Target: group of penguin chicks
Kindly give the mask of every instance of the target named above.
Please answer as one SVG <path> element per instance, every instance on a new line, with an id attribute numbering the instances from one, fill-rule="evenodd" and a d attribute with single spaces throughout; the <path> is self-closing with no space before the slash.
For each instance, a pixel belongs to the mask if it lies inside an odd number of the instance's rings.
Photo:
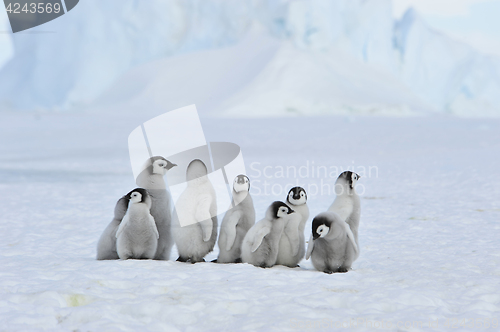
<path id="1" fill-rule="evenodd" d="M 275 201 L 269 206 L 263 219 L 255 224 L 255 210 L 250 192 L 250 179 L 245 175 L 239 175 L 234 179 L 231 206 L 223 218 L 218 239 L 219 253 L 216 263 L 248 263 L 264 268 L 280 265 L 296 267 L 303 258 L 311 258 L 314 268 L 325 273 L 347 272 L 359 255 L 358 232 L 360 213 L 360 200 L 354 187 L 360 176 L 352 171 L 344 171 L 338 178 L 335 185 L 336 198 L 326 212 L 319 213 L 312 221 L 312 232 L 306 252 L 304 232 L 309 215 L 306 191 L 300 187 L 291 188 L 285 202 Z M 204 257 L 213 250 L 217 239 L 217 210 L 215 192 L 207 176 L 207 168 L 201 160 L 195 159 L 188 165 L 186 173 L 187 186 L 177 202 L 175 212 L 171 212 L 171 200 L 163 177 L 167 171 L 176 165 L 162 157 L 157 156 L 149 159 L 144 170 L 137 178 L 137 184 L 142 188 L 136 188 L 118 200 L 112 221 L 103 232 L 97 246 L 97 259 L 145 259 L 168 260 L 174 240 L 179 253 L 178 261 L 195 263 L 204 261 Z M 181 226 L 179 215 L 183 221 Z"/>

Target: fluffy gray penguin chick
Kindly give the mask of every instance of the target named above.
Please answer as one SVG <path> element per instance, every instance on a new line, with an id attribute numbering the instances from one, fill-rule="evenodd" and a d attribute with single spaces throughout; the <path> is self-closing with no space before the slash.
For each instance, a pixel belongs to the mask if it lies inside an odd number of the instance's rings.
<path id="1" fill-rule="evenodd" d="M 267 210 L 265 218 L 258 222 L 249 230 L 244 238 L 241 251 L 241 257 L 243 262 L 252 264 L 256 266 L 265 268 L 274 266 L 277 259 L 280 239 L 282 235 L 285 224 L 291 217 L 295 216 L 294 211 L 284 203 L 280 201 L 274 201 Z"/>
<path id="2" fill-rule="evenodd" d="M 168 260 L 174 243 L 172 235 L 171 225 L 172 221 L 172 200 L 169 192 L 167 191 L 164 177 L 169 170 L 177 165 L 160 156 L 155 156 L 148 159 L 144 165 L 144 169 L 139 175 L 136 180 L 138 186 L 147 190 L 152 200 L 152 204 L 150 212 L 154 219 L 159 233 L 158 243 L 154 259 L 157 260 Z"/>
<path id="3" fill-rule="evenodd" d="M 155 255 L 157 247 L 159 235 L 154 219 L 150 213 L 151 203 L 151 199 L 147 191 L 142 188 L 136 188 L 130 192 L 127 196 L 129 200 L 129 206 L 125 215 L 116 233 L 116 238 L 117 252 L 120 259 L 153 259 Z"/>
<path id="4" fill-rule="evenodd" d="M 306 255 L 306 259 L 312 258 L 313 266 L 318 270 L 330 274 L 336 272 L 346 272 L 350 269 L 353 262 L 358 253 L 358 248 L 353 234 L 348 224 L 343 221 L 338 214 L 331 212 L 322 212 L 313 219 L 312 228 L 312 234 L 309 243 Z"/>
<path id="5" fill-rule="evenodd" d="M 218 243 L 219 249 L 219 255 L 216 261 L 218 263 L 237 263 L 241 262 L 241 246 L 244 238 L 249 229 L 255 224 L 255 211 L 252 198 L 249 192 L 250 188 L 250 179 L 245 175 L 239 175 L 233 180 L 232 201 L 231 207 L 226 213 L 222 221 Z"/>
<path id="6" fill-rule="evenodd" d="M 340 218 L 348 224 L 355 238 L 358 249 L 355 259 L 357 259 L 359 255 L 359 248 L 358 233 L 360 218 L 360 199 L 355 188 L 357 182 L 360 178 L 359 174 L 349 171 L 345 171 L 339 175 L 335 185 L 336 197 L 334 201 L 328 209 L 328 211 L 337 213 Z"/>
<path id="7" fill-rule="evenodd" d="M 128 208 L 129 200 L 125 194 L 123 197 L 118 200 L 115 206 L 114 213 L 114 217 L 112 221 L 108 225 L 102 234 L 98 242 L 97 247 L 97 260 L 112 260 L 119 259 L 116 248 L 116 233 L 121 222 L 126 213 Z"/>
<path id="8" fill-rule="evenodd" d="M 179 255 L 178 261 L 195 263 L 204 261 L 204 257 L 213 250 L 217 237 L 217 208 L 215 191 L 209 179 L 206 165 L 200 159 L 194 159 L 188 166 L 186 172 L 187 187 L 181 195 L 175 205 L 174 222 L 174 227 L 173 232 Z"/>

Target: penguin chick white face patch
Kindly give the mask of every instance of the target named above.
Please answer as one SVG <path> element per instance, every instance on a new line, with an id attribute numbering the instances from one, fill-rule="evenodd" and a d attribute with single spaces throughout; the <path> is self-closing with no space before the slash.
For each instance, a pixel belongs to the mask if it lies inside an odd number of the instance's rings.
<path id="1" fill-rule="evenodd" d="M 357 174 L 353 172 L 351 174 L 351 188 L 352 190 L 355 186 L 357 181 L 359 180 L 360 176 Z"/>
<path id="2" fill-rule="evenodd" d="M 280 207 L 278 211 L 277 216 L 279 218 L 286 216 L 286 215 L 290 213 L 289 212 L 290 210 L 285 207 Z"/>
<path id="3" fill-rule="evenodd" d="M 164 160 L 159 159 L 159 160 L 154 161 L 153 166 L 153 172 L 154 174 L 165 175 L 167 170 L 166 168 L 167 164 L 168 163 Z"/>
<path id="4" fill-rule="evenodd" d="M 325 237 L 328 233 L 329 231 L 329 227 L 325 225 L 321 225 L 317 228 L 316 232 L 319 236 L 319 238 Z"/>
<path id="5" fill-rule="evenodd" d="M 140 203 L 142 200 L 142 195 L 138 192 L 133 192 L 131 195 L 130 202 L 133 203 Z"/>

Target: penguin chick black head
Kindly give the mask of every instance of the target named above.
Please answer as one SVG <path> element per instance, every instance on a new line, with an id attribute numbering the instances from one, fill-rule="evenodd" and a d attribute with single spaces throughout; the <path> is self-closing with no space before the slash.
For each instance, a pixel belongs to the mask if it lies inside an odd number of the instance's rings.
<path id="1" fill-rule="evenodd" d="M 287 199 L 287 200 L 290 204 L 295 205 L 302 205 L 306 203 L 307 201 L 307 195 L 305 190 L 301 187 L 295 187 L 291 189 L 290 190 L 288 194 Z"/>
<path id="2" fill-rule="evenodd" d="M 337 183 L 341 182 L 339 181 L 344 181 L 348 184 L 350 189 L 354 189 L 355 186 L 357 181 L 361 178 L 360 177 L 357 173 L 350 171 L 344 171 L 344 172 L 340 174 L 336 182 Z"/>
<path id="3" fill-rule="evenodd" d="M 328 236 L 329 240 L 335 239 L 345 233 L 345 229 L 350 227 L 334 212 L 322 212 L 316 216 L 313 220 L 312 225 L 312 234 L 314 240 Z"/>
<path id="4" fill-rule="evenodd" d="M 268 210 L 268 211 L 273 219 L 281 218 L 286 216 L 286 215 L 294 213 L 295 211 L 293 210 L 284 203 L 280 201 L 276 201 L 271 204 L 271 205 Z"/>
<path id="5" fill-rule="evenodd" d="M 233 186 L 233 190 L 237 193 L 243 191 L 249 191 L 250 187 L 250 183 L 249 178 L 245 175 L 239 174 L 241 175 L 236 176 L 236 177 L 234 180 Z"/>
<path id="6" fill-rule="evenodd" d="M 130 202 L 131 203 L 145 203 L 149 196 L 148 192 L 145 189 L 141 188 L 136 188 L 127 194 L 126 197 Z"/>
<path id="7" fill-rule="evenodd" d="M 332 225 L 332 220 L 325 215 L 321 214 L 320 214 L 313 219 L 312 226 L 312 230 L 313 240 L 324 237 L 328 234 L 330 229 Z"/>
<path id="8" fill-rule="evenodd" d="M 172 168 L 177 165 L 172 163 L 166 159 L 160 156 L 150 157 L 151 167 L 150 172 L 153 174 L 163 175 L 167 174 L 165 173 Z"/>

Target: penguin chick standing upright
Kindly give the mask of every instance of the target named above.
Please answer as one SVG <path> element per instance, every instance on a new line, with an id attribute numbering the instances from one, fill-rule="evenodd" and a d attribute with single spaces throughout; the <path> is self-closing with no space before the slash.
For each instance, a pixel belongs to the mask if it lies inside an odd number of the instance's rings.
<path id="1" fill-rule="evenodd" d="M 345 171 L 340 174 L 336 182 L 335 187 L 336 197 L 334 201 L 328 209 L 329 212 L 334 212 L 339 215 L 340 218 L 348 224 L 354 236 L 358 249 L 355 259 L 357 259 L 359 255 L 359 248 L 358 233 L 360 218 L 360 199 L 355 189 L 356 182 L 359 180 L 360 176 L 353 172 L 349 171 Z"/>
<path id="2" fill-rule="evenodd" d="M 284 227 L 291 217 L 295 216 L 294 211 L 284 203 L 280 201 L 274 201 L 267 210 L 265 218 L 260 221 L 250 228 L 243 240 L 241 251 L 241 258 L 243 262 L 252 264 L 259 267 L 271 267 L 275 265 L 278 254 L 280 239 L 282 235 Z"/>
<path id="3" fill-rule="evenodd" d="M 155 255 L 157 247 L 159 235 L 154 218 L 150 213 L 151 203 L 151 198 L 145 189 L 141 188 L 136 188 L 130 192 L 127 196 L 129 200 L 129 205 L 126 213 L 116 233 L 116 240 L 117 252 L 120 259 L 153 259 Z"/>
<path id="4" fill-rule="evenodd" d="M 171 197 L 166 188 L 164 177 L 168 170 L 177 165 L 172 163 L 161 156 L 156 156 L 150 158 L 146 163 L 144 170 L 140 173 L 136 180 L 137 185 L 147 190 L 152 201 L 151 211 L 150 212 L 154 219 L 159 233 L 158 245 L 156 251 L 154 259 L 159 260 L 168 260 L 170 256 L 170 252 L 173 245 L 173 239 L 171 233 L 171 221 L 172 217 L 171 213 Z"/>
<path id="5" fill-rule="evenodd" d="M 175 206 L 174 220 L 175 219 L 173 232 L 179 255 L 178 261 L 194 263 L 204 261 L 204 257 L 213 250 L 217 237 L 217 213 L 216 196 L 215 191 L 207 175 L 207 169 L 204 163 L 200 159 L 195 159 L 188 165 L 186 173 L 187 187 L 180 196 Z"/>
<path id="6" fill-rule="evenodd" d="M 247 232 L 255 223 L 255 211 L 252 198 L 249 192 L 250 186 L 250 182 L 247 176 L 243 175 L 238 175 L 233 182 L 233 189 L 232 208 L 227 211 L 222 221 L 218 243 L 219 249 L 219 255 L 216 261 L 218 263 L 236 263 L 241 262 L 241 248 L 242 242 Z"/>
<path id="7" fill-rule="evenodd" d="M 102 234 L 98 242 L 97 249 L 97 260 L 108 260 L 119 259 L 116 248 L 116 233 L 121 222 L 126 213 L 128 208 L 129 200 L 126 195 L 117 201 L 114 211 L 114 218 L 106 228 Z"/>
<path id="8" fill-rule="evenodd" d="M 341 219 L 338 214 L 331 212 L 322 212 L 313 219 L 312 228 L 312 233 L 307 250 L 306 259 L 312 258 L 313 266 L 318 270 L 330 274 L 334 272 L 347 272 L 351 267 L 352 263 L 357 255 L 358 248 L 353 234 L 348 224 Z"/>
<path id="9" fill-rule="evenodd" d="M 300 187 L 294 187 L 289 192 L 287 196 L 286 204 L 296 212 L 296 216 L 292 218 L 286 223 L 282 237 L 281 236 L 279 251 L 276 264 L 291 267 L 297 267 L 299 262 L 304 258 L 305 252 L 305 239 L 304 232 L 306 223 L 309 216 L 309 209 L 307 205 L 307 195 L 304 189 Z"/>

